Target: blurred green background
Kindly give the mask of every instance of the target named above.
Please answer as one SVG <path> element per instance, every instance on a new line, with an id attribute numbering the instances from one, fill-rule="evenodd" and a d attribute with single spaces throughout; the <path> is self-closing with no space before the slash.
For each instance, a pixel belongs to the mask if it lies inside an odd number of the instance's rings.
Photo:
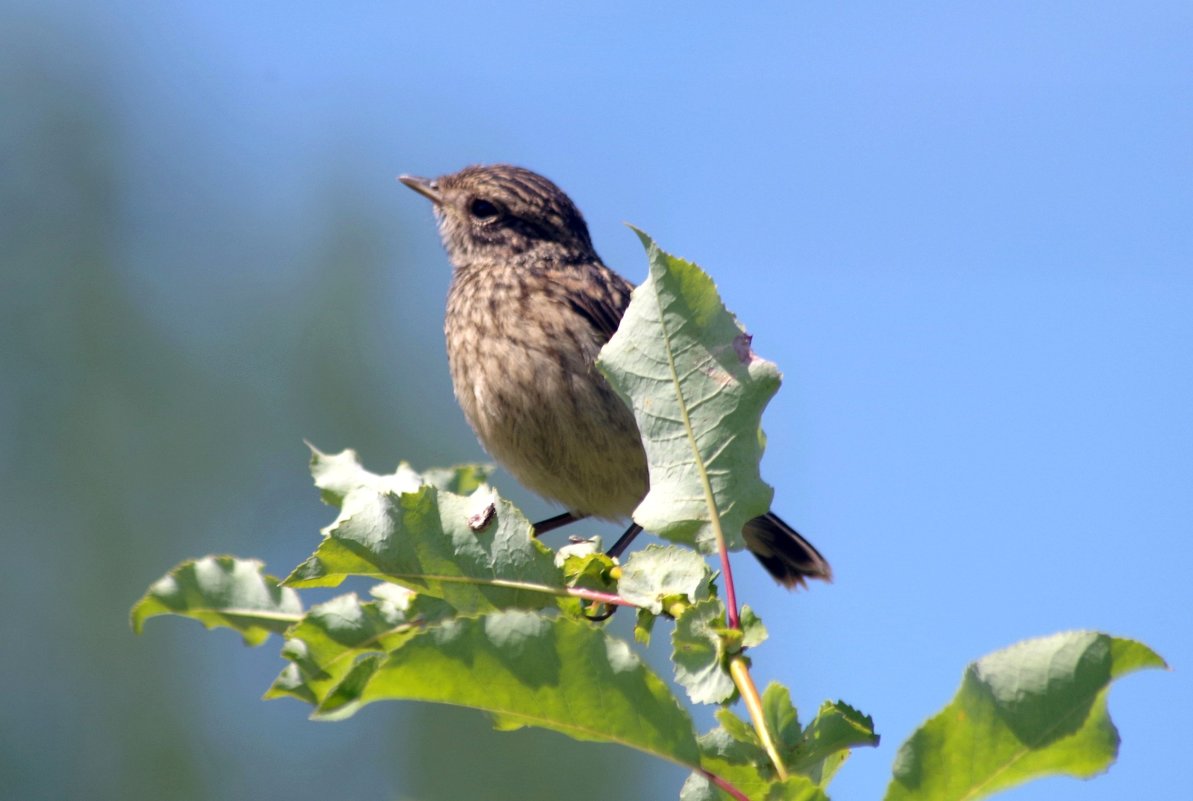
<path id="1" fill-rule="evenodd" d="M 404 459 L 426 467 L 482 457 L 451 400 L 439 330 L 448 272 L 434 246 L 431 221 L 394 215 L 396 157 L 366 176 L 342 161 L 303 166 L 299 196 L 260 206 L 244 202 L 219 175 L 196 177 L 193 155 L 169 142 L 139 143 L 129 131 L 139 114 L 136 81 L 120 75 L 123 34 L 108 27 L 112 21 L 68 8 L 30 7 L 6 16 L 0 28 L 2 180 L 0 184 L 0 392 L 4 542 L 10 566 L 0 587 L 4 711 L 0 715 L 0 796 L 11 799 L 454 798 L 556 798 L 563 784 L 574 799 L 608 798 L 607 775 L 632 784 L 644 760 L 620 748 L 584 746 L 540 731 L 497 735 L 480 715 L 450 708 L 398 705 L 337 725 L 312 724 L 302 704 L 257 701 L 281 663 L 278 640 L 250 651 L 228 632 L 206 634 L 191 624 L 153 624 L 144 638 L 130 635 L 127 609 L 154 579 L 184 557 L 223 552 L 260 557 L 282 575 L 308 555 L 332 514 L 310 486 L 303 437 L 331 451 L 351 446 L 377 471 Z M 420 226 L 422 273 L 398 268 L 415 260 L 406 226 Z M 187 145 L 205 144 L 177 131 Z"/>
<path id="2" fill-rule="evenodd" d="M 734 564 L 773 637 L 756 657 L 757 679 L 788 682 L 805 718 L 823 698 L 841 698 L 874 715 L 883 745 L 854 753 L 834 785 L 837 798 L 879 798 L 898 744 L 953 693 L 965 662 L 1023 637 L 1091 626 L 1149 642 L 1179 670 L 1129 677 L 1110 697 L 1124 740 L 1121 762 L 1092 784 L 1053 779 L 1006 794 L 1005 799 L 1193 798 L 1178 713 L 1191 708 L 1193 506 L 1193 8 L 1188 3 L 814 4 L 670 4 L 256 3 L 9 0 L 0 6 L 0 535 L 8 565 L 0 590 L 0 797 L 16 799 L 651 799 L 676 797 L 683 773 L 624 750 L 532 731 L 496 735 L 478 713 L 412 704 L 374 705 L 342 724 L 312 724 L 299 703 L 257 700 L 280 667 L 277 642 L 249 650 L 232 634 L 161 619 L 134 638 L 126 612 L 149 584 L 182 559 L 217 552 L 260 558 L 281 574 L 309 555 L 331 514 L 309 484 L 304 437 L 326 451 L 355 447 L 368 469 L 440 465 L 483 458 L 452 400 L 440 330 L 449 272 L 424 201 L 393 182 L 397 173 L 440 174 L 473 162 L 518 162 L 555 178 L 580 204 L 607 263 L 639 281 L 646 266 L 627 220 L 706 268 L 787 380 L 765 417 L 776 510 L 803 530 L 834 564 L 836 583 L 793 596 L 778 590 L 747 557 Z M 499 486 L 534 518 L 556 511 L 498 475 Z"/>

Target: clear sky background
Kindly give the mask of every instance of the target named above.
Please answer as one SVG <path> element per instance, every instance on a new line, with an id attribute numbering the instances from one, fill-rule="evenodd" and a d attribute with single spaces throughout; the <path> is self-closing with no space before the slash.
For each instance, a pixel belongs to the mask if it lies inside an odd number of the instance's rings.
<path id="1" fill-rule="evenodd" d="M 1003 795 L 1016 799 L 1193 798 L 1186 729 L 1193 702 L 1193 11 L 1191 3 L 666 4 L 662 3 L 74 3 L 15 0 L 0 9 L 0 480 L 8 570 L 0 588 L 0 667 L 6 699 L 0 722 L 0 783 L 13 798 L 464 798 L 642 798 L 675 798 L 683 773 L 613 747 L 571 746 L 555 734 L 492 734 L 479 714 L 412 705 L 379 705 L 340 725 L 310 723 L 298 703 L 257 701 L 279 666 L 276 643 L 253 650 L 184 622 L 155 622 L 139 640 L 127 631 L 126 610 L 148 584 L 181 558 L 219 551 L 260 557 L 282 574 L 312 551 L 331 513 L 308 486 L 303 436 L 328 451 L 354 446 L 373 470 L 483 459 L 452 399 L 439 328 L 449 273 L 426 202 L 393 181 L 397 173 L 440 174 L 477 162 L 515 162 L 553 177 L 579 204 L 605 261 L 638 282 L 646 264 L 628 221 L 706 269 L 786 382 L 764 418 L 775 504 L 834 564 L 836 583 L 789 595 L 740 557 L 741 594 L 766 620 L 772 639 L 754 654 L 758 679 L 787 682 L 806 719 L 822 700 L 841 698 L 874 716 L 882 746 L 855 752 L 831 788 L 836 799 L 880 798 L 898 745 L 953 695 L 967 662 L 1022 638 L 1087 626 L 1145 641 L 1175 668 L 1126 677 L 1109 697 L 1124 742 L 1118 765 L 1092 783 L 1050 778 Z M 499 475 L 499 484 L 533 516 L 555 512 Z"/>

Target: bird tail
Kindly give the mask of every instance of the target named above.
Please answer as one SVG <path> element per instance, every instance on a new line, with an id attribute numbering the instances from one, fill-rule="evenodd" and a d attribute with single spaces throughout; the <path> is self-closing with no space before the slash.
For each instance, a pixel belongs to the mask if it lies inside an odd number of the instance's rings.
<path id="1" fill-rule="evenodd" d="M 805 586 L 805 579 L 810 578 L 831 581 L 832 577 L 831 567 L 821 554 L 795 530 L 771 511 L 747 522 L 743 529 L 743 536 L 747 547 L 778 582 L 789 588 Z"/>

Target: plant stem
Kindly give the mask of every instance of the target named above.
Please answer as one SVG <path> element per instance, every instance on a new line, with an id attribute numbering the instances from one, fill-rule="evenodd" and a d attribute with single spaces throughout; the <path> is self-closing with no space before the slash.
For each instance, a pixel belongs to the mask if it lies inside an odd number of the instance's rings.
<path id="1" fill-rule="evenodd" d="M 760 696 L 751 676 L 745 658 L 739 653 L 729 658 L 729 671 L 740 694 L 749 712 L 752 722 L 762 744 L 775 767 L 780 780 L 787 778 L 787 773 L 772 736 L 766 724 Z"/>
<path id="2" fill-rule="evenodd" d="M 699 772 L 714 785 L 730 795 L 738 801 L 750 801 L 750 799 L 740 790 L 725 779 L 707 770 L 700 768 Z"/>
<path id="3" fill-rule="evenodd" d="M 581 588 L 569 587 L 556 587 L 529 582 L 497 579 L 489 579 L 482 581 L 461 581 L 461 583 L 468 583 L 538 592 L 559 596 L 568 596 L 610 605 L 633 606 L 638 605 L 615 594 Z M 452 577 L 441 577 L 445 580 L 452 580 Z"/>
<path id="4" fill-rule="evenodd" d="M 726 610 L 728 626 L 732 629 L 741 629 L 733 577 L 729 559 L 729 554 L 720 525 L 719 516 L 713 515 L 715 533 L 717 538 L 722 572 L 724 579 L 726 595 Z"/>
<path id="5" fill-rule="evenodd" d="M 615 594 L 579 588 L 567 588 L 566 594 L 569 596 L 610 605 L 637 606 L 637 605 Z"/>

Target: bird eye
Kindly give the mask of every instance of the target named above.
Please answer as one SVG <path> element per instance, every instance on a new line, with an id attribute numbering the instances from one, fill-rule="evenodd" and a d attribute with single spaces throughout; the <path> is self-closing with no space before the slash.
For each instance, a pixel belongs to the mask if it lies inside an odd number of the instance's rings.
<path id="1" fill-rule="evenodd" d="M 488 222 L 497 218 L 500 213 L 500 209 L 493 203 L 487 200 L 480 198 L 475 198 L 469 205 L 469 213 L 475 219 L 481 222 Z"/>

